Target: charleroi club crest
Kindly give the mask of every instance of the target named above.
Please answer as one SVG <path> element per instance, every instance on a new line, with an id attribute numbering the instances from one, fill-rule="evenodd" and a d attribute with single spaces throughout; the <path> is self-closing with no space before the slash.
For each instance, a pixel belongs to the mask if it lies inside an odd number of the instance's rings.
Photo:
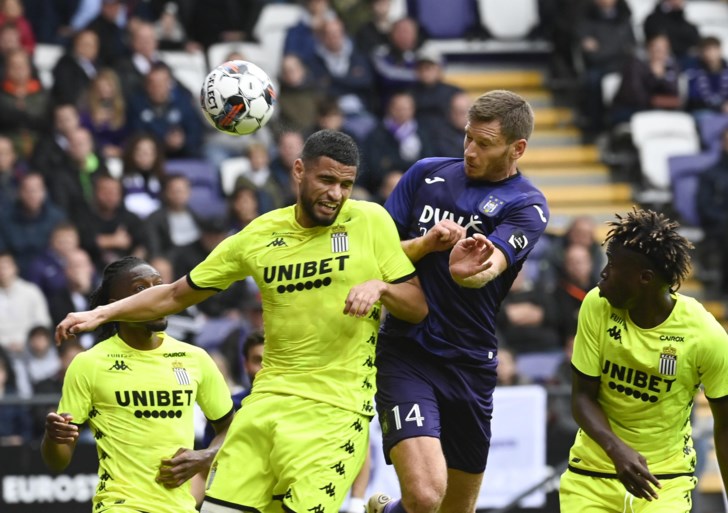
<path id="1" fill-rule="evenodd" d="M 334 253 L 341 253 L 349 251 L 349 243 L 348 234 L 343 226 L 339 226 L 332 227 L 331 238 L 331 251 Z"/>
<path id="2" fill-rule="evenodd" d="M 660 354 L 659 368 L 659 372 L 664 375 L 671 376 L 676 375 L 677 365 L 677 352 L 675 348 L 671 346 L 665 346 Z"/>

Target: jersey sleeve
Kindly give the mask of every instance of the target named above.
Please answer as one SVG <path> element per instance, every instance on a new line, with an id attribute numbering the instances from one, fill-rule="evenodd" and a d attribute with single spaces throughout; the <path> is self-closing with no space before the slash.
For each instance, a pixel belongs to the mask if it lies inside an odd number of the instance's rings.
<path id="1" fill-rule="evenodd" d="M 371 215 L 372 221 L 370 225 L 375 248 L 375 256 L 384 280 L 390 283 L 404 281 L 414 275 L 415 271 L 414 266 L 402 249 L 399 236 L 393 220 L 385 210 L 378 205 L 373 205 Z"/>
<path id="2" fill-rule="evenodd" d="M 408 229 L 411 223 L 410 218 L 413 210 L 412 207 L 416 191 L 419 186 L 422 177 L 428 170 L 423 161 L 418 161 L 405 172 L 384 204 L 385 209 L 388 211 L 395 224 L 401 240 L 408 238 Z"/>
<path id="3" fill-rule="evenodd" d="M 505 255 L 510 266 L 525 259 L 535 246 L 547 227 L 549 212 L 545 199 L 541 194 L 532 193 L 523 200 L 521 205 L 508 211 L 503 215 L 495 229 L 488 237 Z"/>
<path id="4" fill-rule="evenodd" d="M 595 288 L 587 294 L 579 311 L 578 322 L 571 363 L 576 370 L 587 376 L 594 377 L 599 377 L 601 373 L 599 332 L 598 327 L 602 307 L 598 293 L 598 289 Z"/>
<path id="5" fill-rule="evenodd" d="M 703 332 L 705 337 L 702 349 L 697 360 L 698 372 L 705 389 L 705 394 L 708 399 L 714 400 L 728 396 L 728 363 L 728 333 L 712 318 L 712 322 L 706 323 L 707 333 Z"/>
<path id="6" fill-rule="evenodd" d="M 246 228 L 240 232 L 225 239 L 210 253 L 206 259 L 191 270 L 187 277 L 188 283 L 195 289 L 208 289 L 220 291 L 227 289 L 233 283 L 243 279 L 251 274 L 245 258 L 246 241 L 249 240 L 249 230 Z"/>
<path id="7" fill-rule="evenodd" d="M 88 415 L 92 408 L 93 395 L 92 392 L 93 368 L 89 360 L 90 353 L 83 353 L 76 356 L 72 361 L 65 374 L 62 390 L 62 394 L 60 402 L 58 406 L 58 413 L 69 413 L 73 418 L 71 423 L 80 425 L 84 423 L 88 420 Z"/>
<path id="8" fill-rule="evenodd" d="M 201 376 L 201 380 L 198 388 L 196 400 L 205 415 L 207 419 L 214 422 L 222 418 L 232 411 L 233 407 L 232 399 L 230 395 L 230 391 L 219 369 L 207 352 L 200 350 L 198 354 Z"/>

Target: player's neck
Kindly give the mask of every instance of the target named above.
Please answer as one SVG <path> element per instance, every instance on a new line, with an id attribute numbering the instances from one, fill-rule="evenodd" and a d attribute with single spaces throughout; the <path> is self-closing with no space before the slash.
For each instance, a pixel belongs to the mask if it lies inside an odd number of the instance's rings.
<path id="1" fill-rule="evenodd" d="M 118 334 L 121 339 L 129 346 L 136 350 L 145 351 L 156 349 L 162 344 L 163 338 L 156 333 L 151 331 L 146 328 L 142 327 L 120 326 Z"/>
<path id="2" fill-rule="evenodd" d="M 638 306 L 629 309 L 629 315 L 632 322 L 640 328 L 645 329 L 651 329 L 661 324 L 669 317 L 672 312 L 676 302 L 675 298 L 670 293 L 667 289 L 652 298 L 642 300 L 638 302 Z"/>

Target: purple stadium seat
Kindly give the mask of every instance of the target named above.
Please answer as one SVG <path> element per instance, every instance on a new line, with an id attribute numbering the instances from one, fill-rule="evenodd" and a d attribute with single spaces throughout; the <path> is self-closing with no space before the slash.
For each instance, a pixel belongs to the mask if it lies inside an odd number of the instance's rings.
<path id="1" fill-rule="evenodd" d="M 225 200 L 222 195 L 218 170 L 214 165 L 204 160 L 188 159 L 167 160 L 165 169 L 168 174 L 180 174 L 186 176 L 190 181 L 191 187 L 190 208 L 203 218 L 219 217 L 225 214 L 226 208 Z"/>
<path id="2" fill-rule="evenodd" d="M 409 15 L 417 20 L 428 37 L 434 39 L 462 39 L 479 24 L 479 19 L 476 0 L 449 0 L 445 2 L 441 0 L 407 0 Z"/>
<path id="3" fill-rule="evenodd" d="M 668 163 L 671 185 L 673 193 L 673 207 L 680 217 L 683 225 L 696 227 L 700 226 L 696 202 L 696 195 L 699 177 L 702 172 L 716 163 L 721 155 L 717 152 L 711 151 L 694 155 L 676 156 L 669 158 Z"/>
<path id="4" fill-rule="evenodd" d="M 706 114 L 698 118 L 698 129 L 703 145 L 711 151 L 720 149 L 721 144 L 721 135 L 728 127 L 728 115 L 724 114 Z"/>

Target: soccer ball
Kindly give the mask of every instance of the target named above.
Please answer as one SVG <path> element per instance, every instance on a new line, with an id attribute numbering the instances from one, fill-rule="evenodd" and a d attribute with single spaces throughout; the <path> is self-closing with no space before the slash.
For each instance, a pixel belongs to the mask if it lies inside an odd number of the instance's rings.
<path id="1" fill-rule="evenodd" d="M 203 84 L 200 95 L 200 103 L 206 119 L 217 129 L 223 132 L 235 135 L 251 134 L 267 124 L 273 114 L 276 101 L 276 94 L 269 76 L 255 64 L 241 60 L 232 60 L 224 63 L 212 70 L 207 76 Z"/>

